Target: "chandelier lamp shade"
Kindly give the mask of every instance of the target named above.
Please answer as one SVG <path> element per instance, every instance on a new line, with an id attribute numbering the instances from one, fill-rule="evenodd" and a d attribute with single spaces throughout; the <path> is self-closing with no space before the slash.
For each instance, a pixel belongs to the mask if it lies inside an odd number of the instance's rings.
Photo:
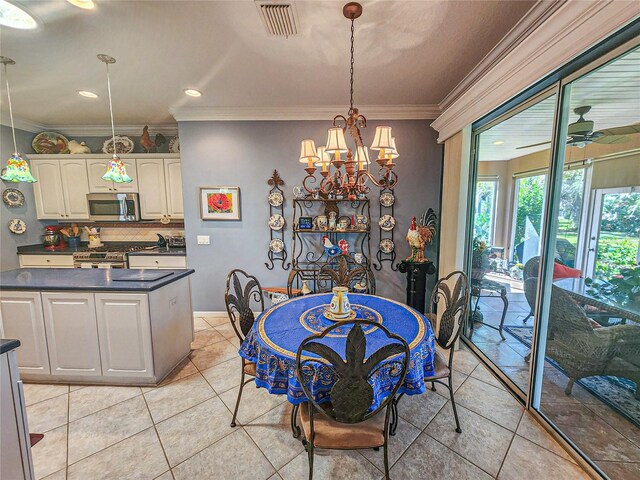
<path id="1" fill-rule="evenodd" d="M 7 163 L 0 176 L 2 180 L 16 183 L 19 182 L 26 182 L 33 183 L 37 181 L 32 175 L 28 163 L 22 157 L 18 151 L 16 139 L 10 91 L 10 87 L 7 72 L 7 65 L 15 65 L 15 61 L 7 57 L 0 56 L 0 61 L 3 65 L 6 87 L 11 125 L 12 136 L 13 140 L 14 152 L 7 161 Z"/>
<path id="2" fill-rule="evenodd" d="M 112 130 L 113 150 L 113 156 L 107 165 L 107 171 L 102 177 L 103 180 L 118 183 L 130 183 L 134 180 L 127 174 L 125 165 L 120 158 L 117 153 L 112 101 L 111 88 L 109 70 L 109 65 L 116 62 L 115 58 L 104 54 L 98 54 L 97 58 L 106 65 L 107 83 L 111 125 Z"/>
<path id="3" fill-rule="evenodd" d="M 320 147 L 316 150 L 313 140 L 302 140 L 300 162 L 308 164 L 305 168 L 307 174 L 302 183 L 308 195 L 317 198 L 330 198 L 354 200 L 358 198 L 364 198 L 370 190 L 369 183 L 381 188 L 394 188 L 398 180 L 398 175 L 392 170 L 395 165 L 393 160 L 399 156 L 392 130 L 390 126 L 377 126 L 374 139 L 370 149 L 379 151 L 376 161 L 379 168 L 378 175 L 372 174 L 368 148 L 364 145 L 361 135 L 361 130 L 367 127 L 367 120 L 354 105 L 354 48 L 355 20 L 362 15 L 362 6 L 355 2 L 350 2 L 343 6 L 343 15 L 351 22 L 350 95 L 350 105 L 346 116 L 336 115 L 327 133 L 326 146 Z M 321 167 L 320 173 L 322 177 L 318 186 L 314 186 L 317 182 L 315 175 L 317 167 Z M 347 130 L 354 147 L 348 145 L 346 136 Z"/>

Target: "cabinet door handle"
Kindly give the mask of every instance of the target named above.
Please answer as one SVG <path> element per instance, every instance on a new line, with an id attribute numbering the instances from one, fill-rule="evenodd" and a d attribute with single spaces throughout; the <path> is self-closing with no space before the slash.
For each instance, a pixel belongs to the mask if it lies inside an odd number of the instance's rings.
<path id="1" fill-rule="evenodd" d="M 46 262 L 49 263 L 52 261 L 50 259 L 46 259 Z"/>

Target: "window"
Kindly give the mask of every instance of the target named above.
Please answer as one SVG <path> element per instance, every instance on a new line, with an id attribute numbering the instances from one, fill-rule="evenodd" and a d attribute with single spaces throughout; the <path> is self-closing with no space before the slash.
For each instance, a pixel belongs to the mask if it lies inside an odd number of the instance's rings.
<path id="1" fill-rule="evenodd" d="M 475 237 L 484 241 L 488 244 L 494 244 L 494 230 L 498 190 L 498 179 L 481 179 L 478 181 L 476 189 L 474 235 Z"/>

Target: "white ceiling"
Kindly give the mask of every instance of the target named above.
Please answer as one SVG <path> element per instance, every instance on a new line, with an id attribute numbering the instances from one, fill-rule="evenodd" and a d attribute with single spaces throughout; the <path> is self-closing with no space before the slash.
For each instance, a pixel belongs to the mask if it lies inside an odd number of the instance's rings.
<path id="1" fill-rule="evenodd" d="M 594 121 L 594 131 L 614 127 L 633 124 L 640 122 L 640 47 L 629 53 L 578 79 L 571 84 L 570 99 L 571 114 L 569 122 L 575 122 L 579 117 L 572 112 L 576 107 L 590 105 L 592 109 L 585 115 L 585 119 Z M 480 135 L 479 156 L 480 161 L 506 160 L 550 148 L 546 145 L 522 149 L 515 148 L 551 140 L 556 97 L 552 96 L 509 118 L 484 132 Z M 493 145 L 497 141 L 505 142 L 499 145 Z"/>
<path id="2" fill-rule="evenodd" d="M 346 105 L 348 101 L 349 23 L 342 15 L 343 1 L 296 1 L 301 34 L 290 38 L 268 37 L 252 0 L 218 1 L 118 1 L 96 0 L 95 11 L 80 10 L 63 0 L 17 0 L 42 22 L 38 30 L 26 31 L 4 28 L 0 32 L 0 53 L 17 61 L 9 70 L 15 116 L 44 125 L 105 125 L 108 121 L 104 65 L 95 58 L 97 53 L 106 53 L 118 59 L 111 69 L 116 124 L 161 124 L 174 122 L 168 110 L 174 107 L 287 107 Z M 364 14 L 356 22 L 355 102 L 361 105 L 430 105 L 439 103 L 533 5 L 534 1 L 371 1 L 364 1 Z M 97 92 L 101 97 L 96 101 L 77 96 L 79 88 Z M 205 94 L 200 98 L 190 98 L 181 93 L 184 88 L 197 88 Z"/>

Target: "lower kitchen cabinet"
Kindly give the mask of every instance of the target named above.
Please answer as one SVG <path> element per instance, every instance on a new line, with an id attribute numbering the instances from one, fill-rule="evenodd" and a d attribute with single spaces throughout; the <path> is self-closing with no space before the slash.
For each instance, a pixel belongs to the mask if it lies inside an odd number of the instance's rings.
<path id="1" fill-rule="evenodd" d="M 144 254 L 146 255 L 139 255 L 129 256 L 128 265 L 129 263 L 129 268 L 154 269 L 187 269 L 186 256 L 152 255 Z"/>
<path id="2" fill-rule="evenodd" d="M 44 318 L 51 370 L 51 375 L 58 376 L 102 376 L 95 303 L 93 293 L 72 292 L 58 293 L 46 293 L 42 294 Z"/>
<path id="3" fill-rule="evenodd" d="M 73 257 L 71 254 L 65 255 L 60 254 L 44 255 L 36 254 L 32 255 L 24 254 L 19 254 L 19 263 L 21 268 L 74 268 Z"/>
<path id="4" fill-rule="evenodd" d="M 153 363 L 148 298 L 146 294 L 110 294 L 96 293 L 95 297 L 98 329 L 100 338 L 100 354 L 102 362 L 102 372 L 104 376 L 153 376 Z"/>
<path id="5" fill-rule="evenodd" d="M 21 340 L 21 347 L 16 351 L 21 374 L 31 374 L 50 375 L 50 368 L 42 305 L 40 293 L 36 292 L 16 292 L 9 291 L 0 293 L 0 338 L 13 338 Z"/>

